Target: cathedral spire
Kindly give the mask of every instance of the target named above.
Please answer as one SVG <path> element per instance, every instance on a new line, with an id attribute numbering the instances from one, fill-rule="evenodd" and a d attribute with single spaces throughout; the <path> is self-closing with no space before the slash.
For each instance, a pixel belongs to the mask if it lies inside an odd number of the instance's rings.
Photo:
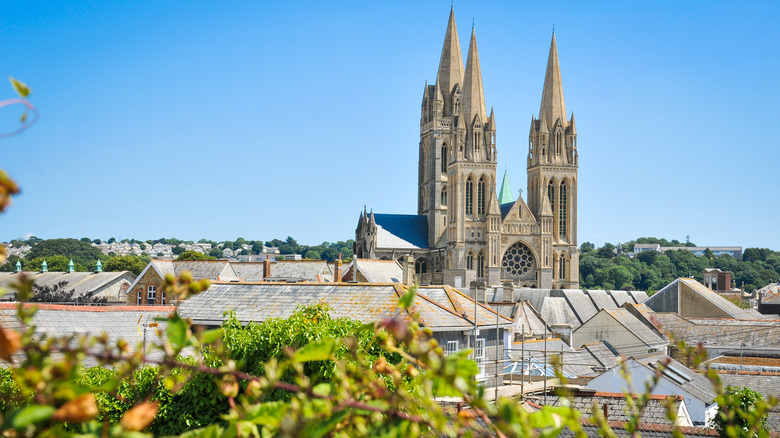
<path id="1" fill-rule="evenodd" d="M 463 113 L 467 123 L 471 123 L 476 115 L 480 114 L 480 120 L 484 121 L 487 116 L 483 88 L 480 65 L 476 40 L 475 30 L 473 27 L 465 71 L 463 86 Z"/>
<path id="2" fill-rule="evenodd" d="M 436 84 L 442 94 L 449 96 L 456 84 L 461 84 L 463 80 L 463 72 L 464 70 L 462 56 L 456 26 L 453 6 L 451 9 L 438 71 L 437 76 Z"/>
<path id="3" fill-rule="evenodd" d="M 514 202 L 515 200 L 513 196 L 508 177 L 507 171 L 505 170 L 500 190 L 499 199 L 498 199 L 500 206 L 505 204 Z"/>
<path id="4" fill-rule="evenodd" d="M 540 111 L 540 120 L 546 120 L 550 124 L 549 128 L 553 127 L 559 118 L 565 127 L 566 120 L 566 111 L 560 70 L 555 35 L 553 34 L 548 59 Z"/>

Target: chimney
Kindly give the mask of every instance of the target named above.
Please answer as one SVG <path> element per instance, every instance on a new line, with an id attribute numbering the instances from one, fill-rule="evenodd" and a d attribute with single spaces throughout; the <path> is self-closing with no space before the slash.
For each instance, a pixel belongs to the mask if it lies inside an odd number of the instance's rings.
<path id="1" fill-rule="evenodd" d="M 503 301 L 506 302 L 514 302 L 514 293 L 513 295 L 514 289 L 513 282 L 510 280 L 508 280 L 503 283 Z"/>
<path id="2" fill-rule="evenodd" d="M 339 258 L 335 261 L 334 276 L 334 282 L 339 283 L 343 282 L 342 281 L 342 264 L 341 253 L 339 253 Z"/>
<path id="3" fill-rule="evenodd" d="M 270 256 L 267 255 L 265 260 L 263 262 L 263 279 L 268 278 L 271 274 L 271 263 Z"/>
<path id="4" fill-rule="evenodd" d="M 406 255 L 402 257 L 403 280 L 403 284 L 409 286 L 413 285 L 415 281 L 414 264 L 414 258 L 410 255 Z"/>

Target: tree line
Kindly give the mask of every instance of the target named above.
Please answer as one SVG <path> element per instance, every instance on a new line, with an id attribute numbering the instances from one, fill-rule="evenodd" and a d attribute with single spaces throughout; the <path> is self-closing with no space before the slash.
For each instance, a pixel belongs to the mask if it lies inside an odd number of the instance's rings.
<path id="1" fill-rule="evenodd" d="M 702 271 L 706 268 L 715 268 L 732 272 L 732 279 L 737 287 L 749 292 L 780 280 L 780 252 L 764 248 L 745 248 L 741 261 L 729 255 L 716 256 L 709 248 L 700 257 L 687 250 L 669 250 L 662 253 L 655 251 L 643 251 L 632 255 L 635 243 L 658 243 L 664 246 L 697 246 L 691 243 L 683 244 L 674 240 L 670 242 L 665 239 L 649 238 L 641 238 L 615 246 L 609 242 L 598 248 L 588 241 L 580 246 L 580 286 L 585 289 L 623 289 L 627 288 L 652 292 L 660 289 L 679 277 L 691 277 L 700 282 L 704 281 Z"/>
<path id="2" fill-rule="evenodd" d="M 96 245 L 102 243 L 99 239 L 91 240 L 87 237 L 80 239 L 64 238 L 44 240 L 33 236 L 26 240 L 14 240 L 10 242 L 14 247 L 29 245 L 31 249 L 24 258 L 15 255 L 9 256 L 6 262 L 0 266 L 0 272 L 12 272 L 16 270 L 17 262 L 21 263 L 23 270 L 34 272 L 41 270 L 44 260 L 49 271 L 66 271 L 72 259 L 75 272 L 95 271 L 97 260 L 101 261 L 103 271 L 111 272 L 128 270 L 138 275 L 152 258 L 162 254 L 118 255 L 114 253 L 104 254 Z M 240 237 L 232 241 L 219 242 L 202 239 L 197 243 L 208 243 L 212 245 L 211 250 L 206 254 L 185 250 L 180 244 L 194 244 L 194 241 L 185 241 L 173 238 L 164 238 L 142 242 L 134 239 L 122 239 L 122 243 L 140 243 L 142 251 L 157 243 L 172 245 L 172 252 L 177 259 L 187 260 L 216 259 L 225 258 L 224 251 L 229 248 L 237 255 L 261 254 L 264 247 L 276 247 L 281 255 L 290 254 L 301 254 L 304 259 L 334 261 L 341 257 L 347 259 L 352 257 L 353 240 L 333 242 L 324 242 L 318 245 L 301 245 L 293 238 L 288 236 L 286 240 L 275 239 L 265 242 L 245 239 Z M 243 245 L 249 245 L 252 249 L 245 249 Z M 112 238 L 108 242 L 113 243 L 116 239 Z"/>

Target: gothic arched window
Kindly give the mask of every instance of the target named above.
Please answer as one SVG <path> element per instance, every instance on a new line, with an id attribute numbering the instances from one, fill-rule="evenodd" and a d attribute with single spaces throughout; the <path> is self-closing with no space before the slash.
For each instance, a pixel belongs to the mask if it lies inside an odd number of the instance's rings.
<path id="1" fill-rule="evenodd" d="M 559 235 L 561 239 L 567 239 L 567 187 L 565 182 L 562 182 L 560 186 L 559 207 Z"/>
<path id="2" fill-rule="evenodd" d="M 559 268 L 559 274 L 558 278 L 562 280 L 566 280 L 566 261 L 565 256 L 563 253 L 560 257 Z"/>
<path id="3" fill-rule="evenodd" d="M 469 177 L 466 182 L 465 193 L 465 212 L 468 216 L 473 214 L 473 181 L 472 177 Z"/>
<path id="4" fill-rule="evenodd" d="M 547 193 L 549 198 L 550 206 L 553 211 L 555 210 L 555 198 L 554 194 L 555 186 L 554 184 L 551 180 L 548 185 Z"/>
<path id="5" fill-rule="evenodd" d="M 421 257 L 422 258 L 418 258 L 415 262 L 415 273 L 418 274 L 423 274 L 427 273 L 427 268 L 428 268 L 426 259 Z"/>
<path id="6" fill-rule="evenodd" d="M 447 187 L 445 186 L 443 186 L 441 190 L 441 204 L 442 206 L 446 206 L 447 204 Z"/>
<path id="7" fill-rule="evenodd" d="M 477 259 L 477 277 L 480 278 L 484 278 L 485 258 L 484 252 L 480 252 Z"/>
<path id="8" fill-rule="evenodd" d="M 486 184 L 484 176 L 479 179 L 478 185 L 478 207 L 477 209 L 480 216 L 485 214 L 485 198 Z"/>
<path id="9" fill-rule="evenodd" d="M 466 258 L 466 269 L 473 269 L 474 267 L 474 256 L 472 252 L 469 252 Z"/>
<path id="10" fill-rule="evenodd" d="M 441 173 L 445 173 L 446 175 L 447 169 L 448 160 L 447 153 L 447 147 L 446 143 L 442 145 L 441 152 Z"/>

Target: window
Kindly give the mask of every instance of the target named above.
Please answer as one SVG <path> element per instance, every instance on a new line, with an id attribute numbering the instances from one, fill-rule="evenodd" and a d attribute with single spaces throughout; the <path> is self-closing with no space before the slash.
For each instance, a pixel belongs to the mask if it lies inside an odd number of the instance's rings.
<path id="1" fill-rule="evenodd" d="M 446 143 L 442 145 L 441 152 L 441 173 L 446 174 L 447 170 L 448 159 L 447 152 L 447 147 Z"/>
<path id="2" fill-rule="evenodd" d="M 156 300 L 156 286 L 154 285 L 149 285 L 147 288 L 147 300 L 148 304 L 154 304 Z"/>
<path id="3" fill-rule="evenodd" d="M 548 185 L 548 196 L 551 208 L 554 212 L 555 208 L 554 209 L 555 204 L 554 189 L 555 187 L 552 181 L 550 181 Z"/>
<path id="4" fill-rule="evenodd" d="M 469 269 L 473 269 L 474 261 L 474 257 L 472 252 L 468 253 L 466 260 L 466 268 Z"/>
<path id="5" fill-rule="evenodd" d="M 446 206 L 447 204 L 447 188 L 445 185 L 441 190 L 441 204 L 442 206 Z"/>
<path id="6" fill-rule="evenodd" d="M 560 258 L 559 267 L 559 279 L 564 280 L 566 279 L 566 262 L 565 255 L 562 254 Z"/>
<path id="7" fill-rule="evenodd" d="M 161 295 L 161 305 L 166 305 L 167 297 L 165 292 L 162 292 Z"/>
<path id="8" fill-rule="evenodd" d="M 468 216 L 473 214 L 473 181 L 471 177 L 469 177 L 466 182 L 465 195 L 465 212 Z"/>
<path id="9" fill-rule="evenodd" d="M 479 369 L 478 378 L 485 375 L 485 338 L 477 338 L 475 343 L 474 354 L 474 358 L 477 363 Z"/>
<path id="10" fill-rule="evenodd" d="M 446 351 L 446 355 L 449 355 L 454 353 L 458 351 L 459 347 L 459 343 L 456 339 L 455 341 L 447 341 Z"/>
<path id="11" fill-rule="evenodd" d="M 484 273 L 485 263 L 485 256 L 483 252 L 480 252 L 477 259 L 477 277 L 479 278 L 483 278 L 485 277 Z"/>
<path id="12" fill-rule="evenodd" d="M 485 177 L 481 177 L 478 183 L 478 215 L 485 215 L 485 194 L 486 188 Z"/>
<path id="13" fill-rule="evenodd" d="M 426 259 L 422 258 L 420 258 L 416 260 L 415 265 L 415 273 L 418 274 L 423 274 L 427 273 L 427 263 Z"/>
<path id="14" fill-rule="evenodd" d="M 559 207 L 559 235 L 561 239 L 567 239 L 567 188 L 565 182 L 562 182 L 560 186 Z"/>
<path id="15" fill-rule="evenodd" d="M 142 291 L 140 290 L 138 290 L 137 295 L 137 305 L 142 305 Z"/>

